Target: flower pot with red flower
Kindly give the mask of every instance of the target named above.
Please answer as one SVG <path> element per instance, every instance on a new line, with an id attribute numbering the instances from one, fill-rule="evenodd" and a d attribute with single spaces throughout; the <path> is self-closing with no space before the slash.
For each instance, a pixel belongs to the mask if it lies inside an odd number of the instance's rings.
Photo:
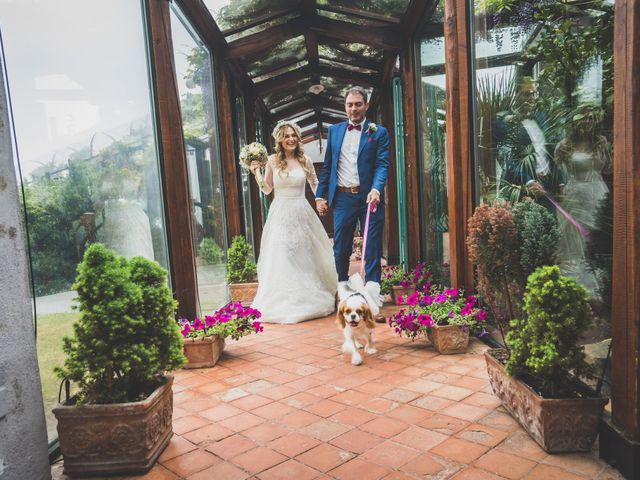
<path id="1" fill-rule="evenodd" d="M 400 336 L 405 335 L 413 340 L 420 335 L 426 336 L 440 354 L 464 353 L 467 349 L 470 334 L 481 334 L 484 330 L 482 326 L 486 317 L 485 311 L 477 306 L 477 299 L 473 296 L 465 296 L 463 292 L 457 289 L 433 287 L 420 291 L 415 291 L 406 298 L 407 308 L 401 310 L 389 319 L 389 324 Z"/>
<path id="2" fill-rule="evenodd" d="M 206 315 L 203 319 L 197 318 L 191 322 L 183 318 L 179 321 L 184 341 L 184 353 L 187 359 L 187 363 L 183 368 L 199 368 L 214 367 L 221 355 L 225 345 L 225 338 L 230 337 L 236 340 L 246 335 L 263 331 L 263 327 L 258 320 L 261 315 L 260 311 L 249 307 L 243 307 L 241 303 L 235 301 L 219 309 L 212 315 Z"/>

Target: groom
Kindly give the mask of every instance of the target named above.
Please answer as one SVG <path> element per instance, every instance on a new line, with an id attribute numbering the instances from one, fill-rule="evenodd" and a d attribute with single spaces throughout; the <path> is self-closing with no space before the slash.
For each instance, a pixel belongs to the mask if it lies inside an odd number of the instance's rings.
<path id="1" fill-rule="evenodd" d="M 363 88 L 355 86 L 348 90 L 345 99 L 345 109 L 349 121 L 336 124 L 329 128 L 324 161 L 316 193 L 316 208 L 321 217 L 326 215 L 329 206 L 333 206 L 334 236 L 334 256 L 339 281 L 343 287 L 348 279 L 349 260 L 351 255 L 356 221 L 360 220 L 360 227 L 364 230 L 367 207 L 370 202 L 375 208 L 370 215 L 365 258 L 365 282 L 380 282 L 381 270 L 382 241 L 384 221 L 384 188 L 387 176 L 389 153 L 389 137 L 386 129 L 368 121 L 365 116 L 369 106 L 366 92 Z"/>

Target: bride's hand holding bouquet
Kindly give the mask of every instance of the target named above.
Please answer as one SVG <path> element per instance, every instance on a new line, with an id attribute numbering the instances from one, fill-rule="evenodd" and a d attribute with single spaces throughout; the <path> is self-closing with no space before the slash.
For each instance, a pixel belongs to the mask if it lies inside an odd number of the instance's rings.
<path id="1" fill-rule="evenodd" d="M 241 167 L 252 172 L 255 175 L 259 185 L 263 187 L 263 182 L 261 170 L 266 165 L 268 157 L 268 153 L 265 146 L 258 142 L 253 142 L 253 143 L 246 145 L 241 149 L 239 157 Z"/>

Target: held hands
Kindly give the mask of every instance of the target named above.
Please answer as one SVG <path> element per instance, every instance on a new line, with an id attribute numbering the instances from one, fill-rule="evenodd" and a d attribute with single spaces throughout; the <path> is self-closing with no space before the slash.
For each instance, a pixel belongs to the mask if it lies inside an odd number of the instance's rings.
<path id="1" fill-rule="evenodd" d="M 527 188 L 536 196 L 538 196 L 546 194 L 546 192 L 542 185 L 538 182 L 534 181 L 527 185 Z"/>
<path id="2" fill-rule="evenodd" d="M 327 211 L 328 211 L 327 202 L 325 199 L 316 199 L 316 209 L 318 213 L 321 217 L 326 215 Z"/>

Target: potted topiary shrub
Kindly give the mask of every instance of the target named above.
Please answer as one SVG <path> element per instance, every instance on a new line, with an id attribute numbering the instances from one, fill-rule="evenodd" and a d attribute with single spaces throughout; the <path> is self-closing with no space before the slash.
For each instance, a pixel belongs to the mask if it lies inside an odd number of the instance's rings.
<path id="1" fill-rule="evenodd" d="M 100 244 L 93 244 L 86 251 L 73 287 L 77 292 L 81 317 L 74 325 L 74 335 L 64 339 L 63 349 L 67 356 L 64 367 L 55 369 L 59 376 L 77 383 L 79 390 L 76 396 L 53 410 L 58 422 L 57 426 L 65 473 L 69 475 L 89 475 L 142 472 L 149 470 L 172 437 L 172 377 L 166 373 L 183 365 L 182 341 L 175 317 L 176 304 L 166 284 L 167 272 L 156 263 L 141 257 L 135 257 L 128 261 Z"/>
<path id="2" fill-rule="evenodd" d="M 227 274 L 227 278 L 229 283 L 231 299 L 235 302 L 239 302 L 245 305 L 249 305 L 253 300 L 257 291 L 258 283 L 256 280 L 256 264 L 251 260 L 252 250 L 245 238 L 241 236 L 235 236 L 228 251 Z"/>
<path id="3" fill-rule="evenodd" d="M 482 204 L 476 208 L 468 223 L 467 245 L 470 258 L 476 267 L 478 279 L 477 287 L 492 312 L 504 341 L 508 322 L 512 319 L 522 316 L 522 299 L 529 274 L 541 265 L 554 265 L 559 234 L 556 218 L 544 207 L 528 199 L 513 206 L 505 202 L 497 201 L 492 204 Z"/>
<path id="4" fill-rule="evenodd" d="M 579 380 L 590 376 L 590 368 L 585 359 L 584 349 L 578 343 L 580 335 L 593 323 L 587 290 L 571 278 L 562 276 L 558 266 L 543 266 L 529 276 L 524 297 L 523 317 L 512 321 L 506 340 L 509 350 L 491 350 L 485 353 L 490 383 L 495 394 L 502 402 L 504 407 L 515 417 L 544 450 L 550 453 L 573 451 L 589 451 L 596 437 L 599 418 L 608 399 L 599 396 Z"/>
<path id="5" fill-rule="evenodd" d="M 263 327 L 258 320 L 261 316 L 261 311 L 248 307 L 244 307 L 237 302 L 225 306 L 215 311 L 213 315 L 205 315 L 204 321 L 198 318 L 192 321 L 185 319 L 179 320 L 182 335 L 184 339 L 184 353 L 187 359 L 184 368 L 202 368 L 215 366 L 225 346 L 225 340 L 228 336 L 236 340 L 246 335 L 263 331 Z"/>

